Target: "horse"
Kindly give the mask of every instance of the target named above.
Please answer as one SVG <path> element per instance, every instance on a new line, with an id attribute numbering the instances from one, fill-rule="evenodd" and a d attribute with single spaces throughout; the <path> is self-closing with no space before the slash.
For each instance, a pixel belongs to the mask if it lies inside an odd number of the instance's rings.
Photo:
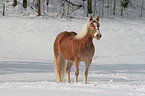
<path id="1" fill-rule="evenodd" d="M 80 62 L 84 62 L 85 63 L 84 76 L 84 83 L 87 84 L 87 79 L 89 67 L 92 61 L 93 55 L 94 57 L 95 48 L 93 44 L 93 38 L 95 38 L 99 41 L 102 36 L 101 32 L 100 34 L 99 26 L 100 28 L 99 20 L 99 16 L 95 19 L 91 16 L 90 18 L 84 26 L 81 32 L 78 34 L 75 32 L 69 32 L 65 31 L 58 34 L 54 42 L 54 56 L 55 54 L 54 60 L 55 72 L 56 78 L 56 82 L 63 82 L 64 78 L 65 70 L 66 67 L 67 78 L 67 82 L 70 83 L 70 74 L 71 68 L 73 64 L 74 61 L 75 65 L 74 63 L 75 68 L 75 80 L 76 84 L 78 82 L 79 68 L 79 64 Z M 67 68 L 66 66 L 67 64 Z"/>

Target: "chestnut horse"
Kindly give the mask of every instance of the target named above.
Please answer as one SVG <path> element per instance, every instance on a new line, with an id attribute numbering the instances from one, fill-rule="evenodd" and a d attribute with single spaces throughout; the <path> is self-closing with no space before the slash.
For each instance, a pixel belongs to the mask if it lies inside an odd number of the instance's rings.
<path id="1" fill-rule="evenodd" d="M 56 82 L 62 82 L 64 78 L 64 77 L 66 62 L 67 59 L 67 65 L 66 69 L 67 77 L 67 82 L 70 83 L 70 71 L 74 61 L 75 65 L 75 82 L 78 82 L 79 68 L 79 64 L 81 61 L 85 62 L 84 77 L 84 81 L 85 85 L 87 83 L 87 79 L 88 71 L 90 64 L 91 64 L 95 49 L 92 40 L 93 42 L 93 38 L 97 38 L 95 39 L 100 40 L 101 36 L 102 36 L 99 30 L 100 25 L 99 24 L 99 16 L 95 19 L 94 20 L 91 16 L 90 18 L 86 24 L 84 26 L 82 31 L 77 35 L 77 33 L 73 32 L 69 32 L 65 31 L 60 33 L 56 38 L 55 42 L 54 43 L 54 49 L 55 59 L 54 61 L 56 77 Z"/>

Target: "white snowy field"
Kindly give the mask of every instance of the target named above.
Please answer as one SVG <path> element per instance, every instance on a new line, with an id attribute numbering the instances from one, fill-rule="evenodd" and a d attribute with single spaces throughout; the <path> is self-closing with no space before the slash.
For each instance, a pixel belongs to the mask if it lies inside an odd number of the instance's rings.
<path id="1" fill-rule="evenodd" d="M 145 22 L 143 21 L 112 20 L 102 19 L 100 21 L 100 30 L 103 36 L 99 41 L 94 39 L 94 43 L 96 51 L 94 56 L 93 61 L 90 67 L 88 79 L 88 84 L 83 84 L 83 71 L 84 67 L 83 63 L 80 64 L 80 68 L 79 83 L 74 83 L 74 67 L 72 68 L 71 75 L 71 83 L 55 83 L 55 77 L 53 67 L 53 61 L 54 57 L 53 52 L 53 44 L 56 37 L 59 32 L 66 30 L 71 31 L 80 32 L 87 19 L 63 19 L 51 18 L 43 19 L 45 18 L 26 17 L 0 17 L 0 80 L 0 96 L 60 96 L 77 96 L 75 95 L 84 96 L 145 96 L 145 33 Z"/>

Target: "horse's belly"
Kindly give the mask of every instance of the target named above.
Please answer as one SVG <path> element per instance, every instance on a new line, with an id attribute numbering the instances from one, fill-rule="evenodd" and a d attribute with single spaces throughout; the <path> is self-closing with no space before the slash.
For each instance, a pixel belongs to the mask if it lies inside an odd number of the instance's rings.
<path id="1" fill-rule="evenodd" d="M 74 61 L 74 57 L 73 57 L 72 53 L 66 50 L 63 50 L 62 49 L 61 54 L 66 60 L 70 61 Z"/>
<path id="2" fill-rule="evenodd" d="M 70 61 L 74 61 L 74 57 L 72 51 L 72 45 L 70 43 L 72 42 L 64 41 L 66 42 L 61 42 L 60 46 L 60 50 L 61 54 L 65 59 Z"/>

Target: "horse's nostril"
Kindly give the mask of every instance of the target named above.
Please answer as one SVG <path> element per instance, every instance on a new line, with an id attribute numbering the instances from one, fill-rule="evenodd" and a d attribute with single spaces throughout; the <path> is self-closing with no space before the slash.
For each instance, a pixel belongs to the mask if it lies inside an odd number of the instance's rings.
<path id="1" fill-rule="evenodd" d="M 101 34 L 97 34 L 97 37 L 100 38 L 103 36 Z"/>
<path id="2" fill-rule="evenodd" d="M 100 39 L 102 37 L 101 33 L 100 35 Z"/>

